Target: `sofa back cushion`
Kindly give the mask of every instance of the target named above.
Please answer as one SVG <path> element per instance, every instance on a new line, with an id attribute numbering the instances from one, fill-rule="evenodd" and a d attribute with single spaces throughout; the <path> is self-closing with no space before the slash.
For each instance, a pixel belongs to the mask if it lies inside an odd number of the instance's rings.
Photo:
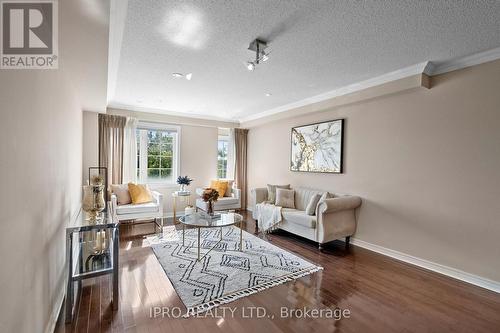
<path id="1" fill-rule="evenodd" d="M 319 190 L 297 187 L 299 188 L 295 188 L 295 208 L 298 210 L 305 211 L 312 197 L 316 194 L 322 195 L 326 192 L 324 191 Z"/>
<path id="2" fill-rule="evenodd" d="M 276 190 L 277 188 L 286 189 L 290 189 L 290 185 L 289 184 L 285 185 L 277 185 L 267 184 L 268 194 L 268 200 L 271 204 L 275 204 L 276 200 Z"/>

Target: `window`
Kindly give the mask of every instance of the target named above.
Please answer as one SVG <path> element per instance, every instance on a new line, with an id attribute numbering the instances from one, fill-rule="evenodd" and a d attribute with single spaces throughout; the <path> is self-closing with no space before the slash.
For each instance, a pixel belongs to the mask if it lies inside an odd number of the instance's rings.
<path id="1" fill-rule="evenodd" d="M 218 142 L 217 167 L 217 177 L 220 178 L 227 178 L 228 153 L 228 149 L 229 137 L 226 135 L 220 135 L 220 133 L 218 138 Z"/>
<path id="2" fill-rule="evenodd" d="M 217 156 L 217 178 L 233 179 L 234 175 L 234 142 L 233 131 L 228 128 L 218 128 Z"/>
<path id="3" fill-rule="evenodd" d="M 179 142 L 178 138 L 179 132 L 179 128 L 174 126 L 168 126 L 156 124 L 151 124 L 139 123 L 137 130 L 137 177 L 140 183 L 175 183 L 178 173 L 178 160 Z"/>

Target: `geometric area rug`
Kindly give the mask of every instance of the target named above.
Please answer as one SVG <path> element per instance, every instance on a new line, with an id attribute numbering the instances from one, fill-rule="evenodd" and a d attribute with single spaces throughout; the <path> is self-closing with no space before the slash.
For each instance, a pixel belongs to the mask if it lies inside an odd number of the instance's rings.
<path id="1" fill-rule="evenodd" d="M 177 293 L 187 309 L 186 316 L 198 314 L 216 307 L 315 272 L 322 268 L 253 235 L 243 230 L 243 250 L 239 252 L 240 229 L 234 226 L 222 228 L 222 241 L 200 261 L 197 261 L 197 229 L 186 229 L 185 238 L 185 246 L 182 245 L 182 230 L 176 230 L 172 228 L 167 232 L 147 238 L 155 254 Z M 201 228 L 202 255 L 220 239 L 221 228 Z"/>

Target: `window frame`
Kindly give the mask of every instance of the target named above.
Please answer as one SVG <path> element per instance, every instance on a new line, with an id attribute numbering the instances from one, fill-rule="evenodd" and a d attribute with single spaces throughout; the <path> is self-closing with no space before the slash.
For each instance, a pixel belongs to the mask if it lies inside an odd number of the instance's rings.
<path id="1" fill-rule="evenodd" d="M 139 182 L 157 187 L 173 187 L 177 186 L 176 181 L 180 173 L 180 156 L 181 134 L 181 126 L 170 124 L 139 121 L 137 125 L 136 131 L 145 130 L 167 131 L 176 132 L 176 135 L 172 147 L 172 181 L 147 181 L 147 174 L 145 178 L 143 173 L 147 173 L 148 156 L 147 152 L 148 148 L 146 140 L 141 140 L 137 143 L 139 147 L 138 154 L 138 161 L 139 169 L 135 171 L 138 173 L 137 178 Z M 140 153 L 146 151 L 145 155 Z"/>

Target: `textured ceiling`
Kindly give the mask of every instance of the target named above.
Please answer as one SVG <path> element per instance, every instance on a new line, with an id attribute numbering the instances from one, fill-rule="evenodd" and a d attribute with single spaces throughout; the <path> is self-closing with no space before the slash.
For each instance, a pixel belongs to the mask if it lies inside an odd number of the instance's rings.
<path id="1" fill-rule="evenodd" d="M 115 56 L 111 57 L 109 85 L 113 87 L 108 93 L 109 105 L 148 109 L 160 112 L 237 120 L 348 85 L 429 60 L 437 63 L 500 47 L 500 1 L 309 1 L 276 1 L 272 0 L 236 1 L 175 1 L 129 0 L 122 24 L 111 25 L 113 39 L 120 35 L 119 42 L 111 41 Z M 269 40 L 270 59 L 251 73 L 243 64 L 252 57 L 247 44 L 257 37 Z M 172 72 L 193 73 L 193 79 L 189 81 L 172 77 Z M 121 1 L 120 5 L 127 6 L 127 1 Z"/>

